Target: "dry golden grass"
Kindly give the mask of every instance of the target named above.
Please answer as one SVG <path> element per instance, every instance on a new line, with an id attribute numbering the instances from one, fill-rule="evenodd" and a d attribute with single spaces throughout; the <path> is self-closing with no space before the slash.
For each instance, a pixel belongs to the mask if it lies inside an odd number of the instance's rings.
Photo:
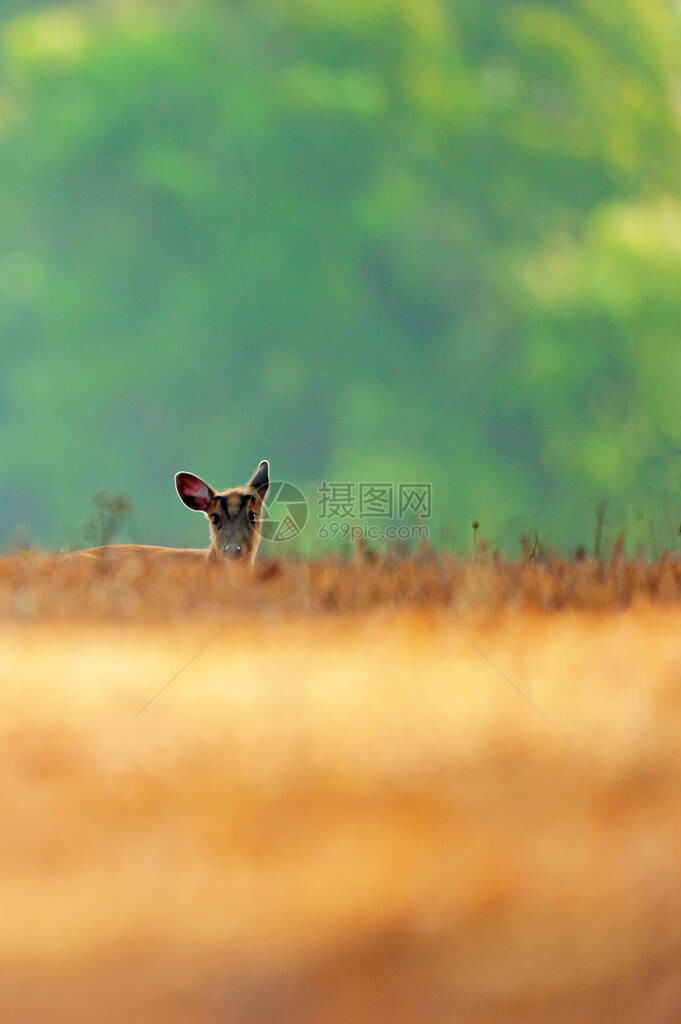
<path id="1" fill-rule="evenodd" d="M 681 757 L 681 574 L 678 562 L 597 564 L 422 561 L 260 564 L 252 574 L 131 563 L 117 570 L 32 557 L 0 563 L 0 641 L 3 650 L 0 870 L 0 989 L 5 1020 L 102 1024 L 122 1020 L 143 1024 L 425 1024 L 522 1022 L 671 1024 L 681 1019 Z"/>
<path id="2" fill-rule="evenodd" d="M 451 610 L 497 612 L 511 608 L 539 610 L 626 608 L 639 601 L 666 604 L 681 603 L 681 559 L 667 554 L 657 562 L 623 557 L 617 553 L 607 562 L 588 557 L 576 562 L 557 557 L 511 561 L 483 552 L 476 559 L 462 559 L 425 550 L 420 555 L 408 557 L 363 557 L 348 561 L 330 557 L 316 560 L 259 561 L 254 568 L 167 561 L 154 557 L 126 558 L 125 562 L 49 556 L 33 552 L 0 558 L 0 616 L 29 620 L 63 619 L 151 621 L 224 616 L 230 609 L 236 611 L 255 597 L 260 611 L 276 615 L 284 613 L 366 612 L 381 607 L 414 607 L 433 603 Z"/>

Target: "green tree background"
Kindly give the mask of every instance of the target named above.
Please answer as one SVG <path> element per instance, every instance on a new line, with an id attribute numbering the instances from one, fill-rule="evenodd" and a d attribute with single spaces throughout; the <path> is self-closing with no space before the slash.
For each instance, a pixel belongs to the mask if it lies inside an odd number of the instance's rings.
<path id="1" fill-rule="evenodd" d="M 0 542 L 6 547 L 19 537 L 54 546 L 80 543 L 96 491 L 130 494 L 133 509 L 125 540 L 201 545 L 206 529 L 172 494 L 172 473 L 189 468 L 222 487 L 244 481 L 262 456 L 271 458 L 273 474 L 303 486 L 313 504 L 319 480 L 433 481 L 433 540 L 465 549 L 473 518 L 493 543 L 516 551 L 520 534 L 534 530 L 564 548 L 592 540 L 596 506 L 607 500 L 609 529 L 626 528 L 629 546 L 678 547 L 681 516 L 681 148 L 681 12 L 662 0 L 557 0 L 529 3 L 500 0 L 280 0 L 35 3 L 13 2 L 0 15 L 0 302 L 2 365 L 0 384 Z M 302 544 L 316 546 L 314 524 Z"/>

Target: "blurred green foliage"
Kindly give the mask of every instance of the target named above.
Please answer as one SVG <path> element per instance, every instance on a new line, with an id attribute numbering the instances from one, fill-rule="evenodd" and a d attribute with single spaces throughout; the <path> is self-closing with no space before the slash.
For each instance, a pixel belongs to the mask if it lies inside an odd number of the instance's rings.
<path id="1" fill-rule="evenodd" d="M 0 17 L 0 294 L 2 369 L 0 388 L 2 543 L 22 535 L 53 545 L 81 542 L 96 492 L 128 493 L 132 501 L 127 540 L 203 544 L 206 526 L 183 509 L 171 490 L 175 470 L 191 469 L 221 487 L 243 482 L 263 456 L 271 458 L 273 474 L 304 486 L 313 502 L 319 480 L 433 481 L 433 540 L 470 547 L 474 518 L 482 535 L 512 551 L 528 530 L 566 546 L 592 542 L 596 507 L 607 500 L 611 529 L 626 528 L 630 542 L 673 547 L 681 519 L 681 343 L 680 14 L 663 0 L 556 0 L 528 3 L 499 0 L 240 0 L 34 4 L 14 1 Z M 304 544 L 315 546 L 314 523 Z"/>

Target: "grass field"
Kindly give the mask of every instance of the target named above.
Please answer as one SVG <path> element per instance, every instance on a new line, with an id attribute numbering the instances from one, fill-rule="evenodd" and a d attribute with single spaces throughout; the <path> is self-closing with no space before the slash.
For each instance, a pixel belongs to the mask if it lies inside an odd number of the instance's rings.
<path id="1" fill-rule="evenodd" d="M 501 560 L 486 556 L 464 562 L 425 554 L 415 559 L 259 563 L 253 572 L 137 563 L 89 566 L 31 554 L 0 561 L 1 692 L 0 979 L 4 1018 L 11 1021 L 280 1024 L 409 1024 L 533 1022 L 663 1024 L 681 1019 L 681 562 Z"/>

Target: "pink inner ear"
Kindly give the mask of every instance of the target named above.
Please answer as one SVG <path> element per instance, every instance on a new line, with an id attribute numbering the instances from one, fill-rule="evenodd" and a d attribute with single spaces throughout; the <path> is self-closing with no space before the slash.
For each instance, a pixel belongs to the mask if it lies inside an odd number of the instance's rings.
<path id="1" fill-rule="evenodd" d="M 213 494 L 211 488 L 200 478 L 192 474 L 178 473 L 176 477 L 176 487 L 181 498 L 188 507 L 197 510 L 205 512 L 208 510 Z"/>
<path id="2" fill-rule="evenodd" d="M 193 477 L 185 477 L 183 481 L 183 491 L 187 494 L 194 497 L 208 498 L 208 489 L 204 482 L 197 478 Z"/>

